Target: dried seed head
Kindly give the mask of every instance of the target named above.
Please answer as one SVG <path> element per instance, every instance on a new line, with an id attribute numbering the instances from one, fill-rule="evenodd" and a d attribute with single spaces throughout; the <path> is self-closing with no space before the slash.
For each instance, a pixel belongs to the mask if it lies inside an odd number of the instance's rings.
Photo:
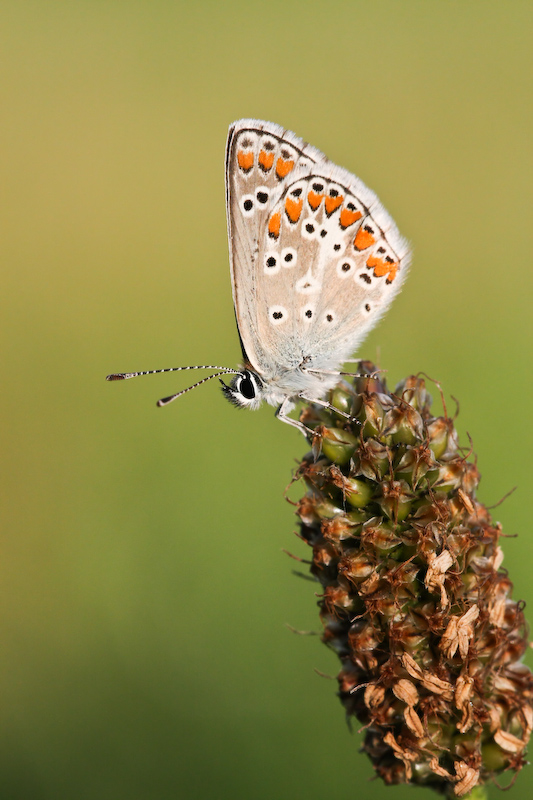
<path id="1" fill-rule="evenodd" d="M 478 468 L 461 451 L 452 419 L 431 416 L 431 398 L 422 379 L 411 376 L 390 393 L 369 362 L 362 362 L 353 387 L 343 382 L 332 391 L 328 400 L 352 419 L 311 404 L 303 410 L 302 421 L 315 432 L 312 451 L 303 461 L 296 474 L 304 480 L 308 490 L 297 506 L 302 538 L 313 548 L 312 572 L 324 587 L 319 603 L 324 630 L 323 641 L 337 653 L 343 665 L 338 676 L 339 695 L 348 715 L 355 715 L 366 728 L 363 748 L 386 784 L 409 783 L 424 785 L 454 797 L 474 796 L 489 779 L 505 770 L 518 772 L 526 762 L 525 751 L 533 726 L 533 675 L 520 661 L 527 646 L 523 604 L 512 600 L 512 583 L 500 570 L 503 555 L 498 543 L 502 530 L 475 496 L 479 480 Z"/>

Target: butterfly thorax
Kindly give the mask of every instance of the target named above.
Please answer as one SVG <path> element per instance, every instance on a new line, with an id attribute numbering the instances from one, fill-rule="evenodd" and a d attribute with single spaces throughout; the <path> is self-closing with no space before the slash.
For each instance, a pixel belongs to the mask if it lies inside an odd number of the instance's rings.
<path id="1" fill-rule="evenodd" d="M 303 367 L 284 370 L 278 375 L 270 378 L 267 385 L 263 389 L 263 399 L 271 405 L 276 406 L 288 397 L 295 397 L 302 395 L 315 399 L 322 399 L 338 380 L 338 375 L 332 375 L 319 372 L 312 372 L 309 368 Z"/>

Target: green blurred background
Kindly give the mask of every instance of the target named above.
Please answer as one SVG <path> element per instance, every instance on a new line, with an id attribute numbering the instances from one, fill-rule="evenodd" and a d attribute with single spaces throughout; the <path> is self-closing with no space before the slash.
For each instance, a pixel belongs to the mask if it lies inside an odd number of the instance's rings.
<path id="1" fill-rule="evenodd" d="M 532 601 L 530 516 L 531 310 L 532 109 L 531 90 L 533 6 L 528 2 L 278 2 L 26 2 L 3 3 L 0 20 L 2 136 L 0 151 L 3 243 L 3 435 L 4 439 L 1 638 L 0 797 L 10 800 L 221 798 L 407 798 L 412 792 L 368 782 L 372 768 L 358 751 L 359 735 L 348 733 L 334 684 L 314 672 L 337 673 L 337 659 L 314 637 L 294 637 L 285 626 L 318 631 L 315 585 L 295 578 L 283 548 L 308 556 L 294 537 L 293 508 L 282 499 L 296 459 L 307 449 L 298 433 L 275 421 L 270 407 L 253 414 L 231 408 L 213 383 L 159 411 L 154 401 L 188 385 L 188 376 L 156 376 L 125 384 L 105 384 L 107 372 L 202 363 L 236 364 L 240 356 L 230 292 L 224 200 L 224 146 L 228 123 L 245 116 L 269 119 L 293 130 L 359 176 L 377 192 L 415 249 L 411 277 L 386 317 L 360 351 L 386 368 L 391 386 L 404 375 L 424 369 L 462 402 L 458 429 L 472 436 L 482 475 L 481 499 L 490 506 L 516 484 L 519 490 L 494 512 L 511 538 L 503 542 L 516 597 Z M 533 791 L 532 768 L 523 772 L 508 797 L 524 797 Z"/>

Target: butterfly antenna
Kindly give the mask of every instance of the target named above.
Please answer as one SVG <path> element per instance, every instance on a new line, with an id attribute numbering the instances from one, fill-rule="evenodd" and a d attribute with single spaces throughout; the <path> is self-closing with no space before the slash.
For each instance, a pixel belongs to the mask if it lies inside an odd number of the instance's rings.
<path id="1" fill-rule="evenodd" d="M 229 373 L 234 374 L 242 374 L 240 371 L 225 369 L 223 371 L 212 374 L 183 390 L 175 394 L 161 399 L 157 401 L 157 406 L 162 407 L 167 405 L 174 400 L 192 390 L 212 379 Z"/>
<path id="2" fill-rule="evenodd" d="M 126 373 L 114 373 L 105 377 L 107 381 L 125 380 L 139 376 L 162 373 L 178 371 L 202 369 L 213 369 L 221 371 L 220 374 L 228 373 L 232 374 L 236 374 L 236 371 L 229 368 L 222 367 L 217 365 L 199 365 L 195 366 L 186 366 L 145 371 Z"/>

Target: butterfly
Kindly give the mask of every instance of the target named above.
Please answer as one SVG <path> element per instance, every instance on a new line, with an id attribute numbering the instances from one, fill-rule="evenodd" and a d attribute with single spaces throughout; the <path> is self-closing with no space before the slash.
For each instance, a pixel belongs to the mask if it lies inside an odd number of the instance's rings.
<path id="1" fill-rule="evenodd" d="M 242 368 L 236 369 L 207 365 L 108 375 L 106 380 L 120 380 L 147 374 L 193 369 L 214 369 L 218 371 L 184 390 L 158 401 L 160 407 L 213 378 L 220 377 L 225 397 L 238 407 L 258 408 L 263 401 L 277 407 L 276 417 L 308 434 L 304 424 L 288 416 L 300 399 L 328 406 L 324 398 L 338 380 L 341 368 L 384 314 L 405 281 L 410 261 L 410 249 L 376 195 L 356 176 L 331 162 L 322 152 L 275 123 L 245 118 L 230 125 L 226 150 L 226 203 L 233 300 L 243 359 Z M 235 375 L 228 386 L 222 381 L 221 375 Z"/>

